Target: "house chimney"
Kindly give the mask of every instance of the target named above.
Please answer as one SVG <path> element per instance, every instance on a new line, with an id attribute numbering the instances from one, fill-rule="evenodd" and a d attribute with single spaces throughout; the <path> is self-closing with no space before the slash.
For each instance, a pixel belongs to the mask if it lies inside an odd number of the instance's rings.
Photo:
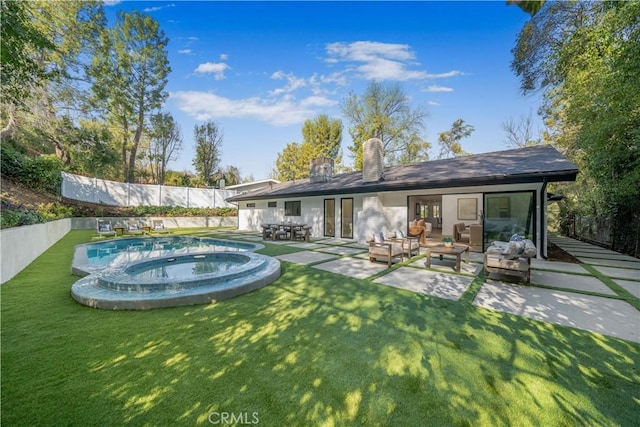
<path id="1" fill-rule="evenodd" d="M 383 177 L 384 168 L 383 155 L 383 144 L 381 140 L 377 138 L 371 138 L 364 143 L 363 148 L 363 182 L 375 182 L 380 181 Z"/>
<path id="2" fill-rule="evenodd" d="M 331 178 L 333 174 L 334 161 L 332 159 L 324 157 L 313 159 L 310 162 L 310 183 L 321 182 L 328 182 Z"/>

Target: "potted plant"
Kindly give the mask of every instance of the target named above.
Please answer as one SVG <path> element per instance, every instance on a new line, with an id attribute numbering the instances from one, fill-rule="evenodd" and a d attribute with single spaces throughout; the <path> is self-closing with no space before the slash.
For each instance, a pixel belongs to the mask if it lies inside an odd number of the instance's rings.
<path id="1" fill-rule="evenodd" d="M 450 248 L 451 247 L 452 247 L 455 241 L 454 241 L 453 237 L 444 237 L 442 241 L 443 241 L 444 247 Z"/>

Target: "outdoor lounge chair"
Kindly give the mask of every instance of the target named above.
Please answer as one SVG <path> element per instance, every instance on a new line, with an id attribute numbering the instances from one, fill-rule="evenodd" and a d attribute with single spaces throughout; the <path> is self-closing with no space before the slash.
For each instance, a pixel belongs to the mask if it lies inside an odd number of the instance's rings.
<path id="1" fill-rule="evenodd" d="M 125 222 L 126 228 L 126 233 L 129 234 L 144 234 L 144 230 L 143 230 L 138 222 L 131 221 L 127 221 Z"/>
<path id="2" fill-rule="evenodd" d="M 153 220 L 152 223 L 151 232 L 162 234 L 172 233 L 171 232 L 171 231 L 165 228 L 165 226 L 163 220 Z"/>
<path id="3" fill-rule="evenodd" d="M 110 221 L 104 220 L 97 220 L 97 226 L 96 230 L 99 236 L 116 236 L 116 232 L 113 228 Z"/>

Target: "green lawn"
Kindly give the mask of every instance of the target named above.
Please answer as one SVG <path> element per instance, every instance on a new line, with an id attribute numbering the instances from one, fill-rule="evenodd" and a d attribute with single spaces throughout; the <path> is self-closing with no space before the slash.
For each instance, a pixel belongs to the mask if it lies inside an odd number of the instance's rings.
<path id="1" fill-rule="evenodd" d="M 82 307 L 70 297 L 70 287 L 77 278 L 69 273 L 73 246 L 90 240 L 92 231 L 73 231 L 17 276 L 1 287 L 1 422 L 5 426 L 20 425 L 210 425 L 210 420 L 220 425 L 225 412 L 239 424 L 251 422 L 266 426 L 355 425 L 417 426 L 422 425 L 634 425 L 640 418 L 640 345 L 612 338 L 474 307 L 470 302 L 479 285 L 473 284 L 460 302 L 432 298 L 284 262 L 282 278 L 258 291 L 216 304 L 145 311 L 113 312 Z M 293 249 L 269 245 L 261 252 L 270 255 Z"/>

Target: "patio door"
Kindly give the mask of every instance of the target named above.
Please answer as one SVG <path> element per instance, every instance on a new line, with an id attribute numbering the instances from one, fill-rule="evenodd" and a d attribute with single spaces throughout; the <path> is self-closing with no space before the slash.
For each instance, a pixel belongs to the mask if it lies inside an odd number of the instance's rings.
<path id="1" fill-rule="evenodd" d="M 331 237 L 335 237 L 335 199 L 324 199 L 324 236 Z"/>
<path id="2" fill-rule="evenodd" d="M 341 200 L 341 238 L 353 238 L 353 198 L 345 198 Z"/>

